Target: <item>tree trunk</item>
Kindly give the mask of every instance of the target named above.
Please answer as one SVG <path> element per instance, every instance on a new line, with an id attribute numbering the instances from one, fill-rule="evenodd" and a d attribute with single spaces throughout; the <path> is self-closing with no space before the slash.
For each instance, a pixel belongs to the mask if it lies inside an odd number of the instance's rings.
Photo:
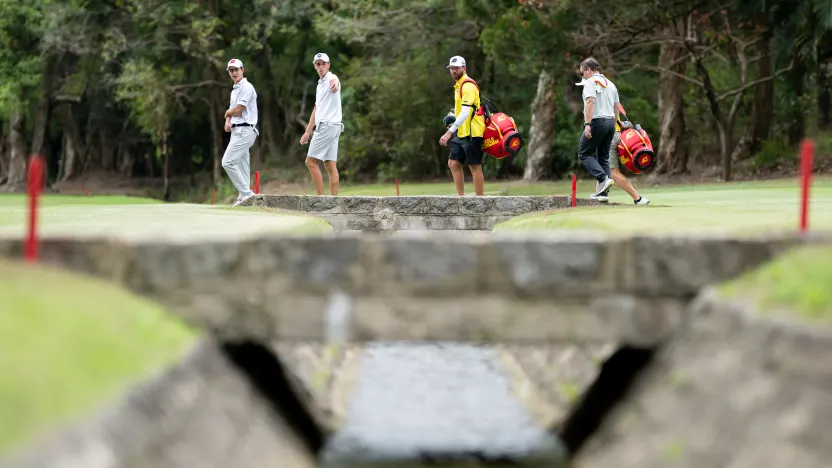
<path id="1" fill-rule="evenodd" d="M 790 110 L 791 124 L 788 129 L 788 140 L 791 145 L 798 145 L 805 135 L 805 111 L 802 100 L 804 95 L 806 67 L 805 63 L 801 60 L 797 59 L 792 70 L 789 72 L 789 81 L 795 96 Z"/>
<path id="2" fill-rule="evenodd" d="M 67 181 L 79 175 L 82 171 L 83 160 L 85 152 L 83 144 L 77 124 L 73 114 L 73 105 L 68 103 L 62 105 L 60 113 L 63 121 L 64 141 L 64 151 L 62 157 L 62 162 L 63 174 L 60 181 Z"/>
<path id="3" fill-rule="evenodd" d="M 818 103 L 819 119 L 818 124 L 821 130 L 828 130 L 832 124 L 832 91 L 830 90 L 829 73 L 829 63 L 825 62 L 820 65 L 817 75 L 818 87 Z"/>
<path id="4" fill-rule="evenodd" d="M 730 181 L 732 177 L 732 157 L 733 155 L 731 138 L 732 130 L 730 124 L 723 122 L 719 122 L 718 125 L 719 134 L 720 154 L 722 162 L 722 173 L 723 181 Z"/>
<path id="5" fill-rule="evenodd" d="M 685 138 L 686 127 L 684 109 L 685 81 L 669 72 L 661 72 L 659 78 L 658 115 L 659 127 L 659 136 L 657 148 L 658 174 L 679 174 L 688 172 L 688 150 Z M 683 59 L 687 54 L 686 48 L 670 42 L 666 42 L 661 45 L 659 59 L 659 66 L 663 69 L 668 69 L 680 74 L 685 74 L 687 61 Z M 669 34 L 684 37 L 684 20 L 679 20 L 667 27 Z"/>
<path id="6" fill-rule="evenodd" d="M 265 80 L 261 86 L 262 96 L 258 93 L 258 100 L 263 104 L 259 113 L 261 130 L 256 150 L 259 158 L 253 156 L 254 164 L 263 165 L 268 157 L 279 154 L 277 136 L 284 133 L 276 130 L 282 128 L 279 113 L 280 107 L 276 105 L 278 93 L 270 59 L 271 55 L 271 49 L 267 43 L 258 55 L 258 65 L 263 72 Z"/>
<path id="7" fill-rule="evenodd" d="M 46 54 L 41 85 L 42 92 L 37 107 L 34 120 L 34 126 L 32 138 L 31 153 L 43 155 L 47 162 L 45 169 L 44 180 L 49 181 L 48 168 L 54 164 L 53 155 L 47 154 L 47 143 L 53 106 L 52 103 L 52 98 L 55 69 L 57 62 L 57 58 L 51 54 Z"/>
<path id="8" fill-rule="evenodd" d="M 118 137 L 118 141 L 116 145 L 116 167 L 118 174 L 122 177 L 128 178 L 132 175 L 133 167 L 135 160 L 129 140 L 129 120 L 125 119 L 123 123 Z"/>
<path id="9" fill-rule="evenodd" d="M 95 118 L 96 114 L 95 111 L 89 113 L 85 127 L 85 133 L 86 137 L 85 144 L 86 152 L 85 150 L 81 173 L 98 170 L 102 168 L 102 161 L 104 148 L 97 144 L 100 140 L 100 134 L 103 130 Z"/>
<path id="10" fill-rule="evenodd" d="M 161 141 L 161 149 L 163 165 L 163 201 L 170 201 L 170 185 L 169 172 L 170 164 L 168 155 L 167 134 L 163 134 Z"/>
<path id="11" fill-rule="evenodd" d="M 212 112 L 211 122 L 212 146 L 213 153 L 212 158 L 213 162 L 212 171 L 212 183 L 216 185 L 221 180 L 223 173 L 221 163 L 225 148 L 224 139 L 224 122 L 220 116 L 224 113 L 223 101 L 221 95 L 221 88 L 216 88 L 211 91 L 210 101 Z"/>
<path id="12" fill-rule="evenodd" d="M 9 161 L 6 184 L 6 191 L 25 191 L 27 175 L 26 171 L 27 167 L 26 139 L 23 113 L 16 108 L 10 114 L 9 124 L 8 141 Z"/>
<path id="13" fill-rule="evenodd" d="M 752 121 L 748 139 L 747 154 L 753 154 L 759 151 L 763 141 L 769 137 L 774 114 L 773 104 L 774 90 L 774 79 L 755 85 L 754 101 L 752 113 Z M 772 56 L 772 37 L 768 36 L 756 44 L 758 53 L 761 57 L 757 64 L 757 79 L 774 75 Z M 738 156 L 743 157 L 744 153 Z"/>
<path id="14" fill-rule="evenodd" d="M 555 85 L 553 77 L 543 69 L 539 75 L 536 97 L 531 106 L 531 121 L 526 164 L 523 178 L 523 182 L 533 182 L 538 180 L 543 176 L 546 166 L 550 159 L 555 130 L 555 120 L 556 102 L 554 89 Z"/>
<path id="15" fill-rule="evenodd" d="M 4 131 L 3 132 L 5 123 L 2 121 L 0 121 L 0 186 L 2 186 L 6 183 L 9 160 L 8 155 L 6 151 L 6 135 Z"/>

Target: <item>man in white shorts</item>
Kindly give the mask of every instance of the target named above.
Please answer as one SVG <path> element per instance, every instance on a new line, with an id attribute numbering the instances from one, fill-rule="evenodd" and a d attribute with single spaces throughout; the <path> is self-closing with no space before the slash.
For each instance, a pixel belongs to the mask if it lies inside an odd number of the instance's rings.
<path id="1" fill-rule="evenodd" d="M 324 195 L 323 177 L 318 164 L 318 160 L 323 161 L 328 175 L 331 195 L 337 195 L 339 184 L 339 174 L 336 166 L 339 138 L 344 128 L 342 121 L 341 93 L 341 85 L 337 76 L 330 72 L 330 59 L 326 53 L 318 53 L 313 58 L 313 64 L 320 77 L 317 84 L 316 99 L 310 119 L 305 131 L 300 140 L 302 146 L 311 141 L 307 155 L 306 162 L 318 195 Z"/>
<path id="2" fill-rule="evenodd" d="M 242 61 L 232 58 L 227 65 L 227 70 L 234 84 L 231 92 L 229 109 L 224 113 L 225 123 L 224 128 L 226 132 L 231 132 L 231 137 L 222 160 L 222 165 L 239 194 L 233 206 L 237 206 L 255 193 L 251 190 L 250 167 L 250 154 L 249 150 L 254 143 L 258 134 L 256 127 L 258 120 L 257 97 L 256 91 L 252 84 L 243 76 L 244 70 Z"/>

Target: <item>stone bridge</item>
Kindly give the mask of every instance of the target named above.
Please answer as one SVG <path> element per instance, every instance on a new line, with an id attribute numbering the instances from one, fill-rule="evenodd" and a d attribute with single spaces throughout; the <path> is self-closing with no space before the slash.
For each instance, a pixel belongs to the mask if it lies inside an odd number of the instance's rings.
<path id="1" fill-rule="evenodd" d="M 42 262 L 121 283 L 137 294 L 154 299 L 206 334 L 202 342 L 177 365 L 137 388 L 115 406 L 10 460 L 4 467 L 338 467 L 468 466 L 693 467 L 823 466 L 829 459 L 832 374 L 824 359 L 832 349 L 832 335 L 822 330 L 744 315 L 720 302 L 707 287 L 741 274 L 804 242 L 829 242 L 828 238 L 785 235 L 732 236 L 617 236 L 586 232 L 502 234 L 471 238 L 452 233 L 413 231 L 395 237 L 354 232 L 312 236 L 258 235 L 239 240 L 222 233 L 196 244 L 184 240 L 84 237 L 42 239 Z M 342 421 L 325 412 L 286 347 L 305 343 L 332 344 L 345 351 L 345 366 L 357 377 L 337 379 L 349 405 Z M 535 396 L 516 385 L 517 376 L 539 383 L 533 372 L 566 365 L 563 356 L 576 348 L 600 349 L 589 375 L 575 384 L 574 397 L 558 412 L 542 414 Z M 530 349 L 545 346 L 568 351 L 548 355 L 522 370 Z M 0 257 L 22 257 L 21 240 L 0 239 Z M 364 346 L 360 361 L 349 355 L 355 345 Z M 515 368 L 498 354 L 514 355 Z"/>
<path id="2" fill-rule="evenodd" d="M 471 197 L 445 196 L 355 196 L 343 197 L 321 196 L 276 195 L 259 194 L 245 201 L 245 206 L 263 206 L 271 208 L 305 212 L 326 219 L 336 230 L 375 231 L 404 230 L 491 230 L 498 223 L 516 216 L 532 212 L 565 209 L 571 207 L 571 196 L 493 196 Z M 576 206 L 594 206 L 602 204 L 593 200 L 576 198 Z"/>

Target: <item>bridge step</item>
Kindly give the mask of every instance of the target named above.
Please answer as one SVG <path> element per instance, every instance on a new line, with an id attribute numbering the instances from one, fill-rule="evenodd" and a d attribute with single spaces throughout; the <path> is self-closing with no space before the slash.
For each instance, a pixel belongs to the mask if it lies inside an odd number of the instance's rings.
<path id="1" fill-rule="evenodd" d="M 439 467 L 475 466 L 485 462 L 490 466 L 520 466 L 555 468 L 567 465 L 565 449 L 557 438 L 539 426 L 512 393 L 508 381 L 500 370 L 496 351 L 491 348 L 465 344 L 398 344 L 375 342 L 368 345 L 360 363 L 359 372 L 345 424 L 326 442 L 319 466 L 327 468 L 388 467 L 416 466 L 426 463 Z"/>

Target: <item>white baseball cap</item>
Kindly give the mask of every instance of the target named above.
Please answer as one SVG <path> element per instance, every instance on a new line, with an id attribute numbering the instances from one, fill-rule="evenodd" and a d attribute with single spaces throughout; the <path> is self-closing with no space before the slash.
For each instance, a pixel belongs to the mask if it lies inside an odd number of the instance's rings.
<path id="1" fill-rule="evenodd" d="M 227 70 L 231 68 L 243 68 L 243 64 L 240 60 L 232 58 L 228 63 L 226 68 Z"/>
<path id="2" fill-rule="evenodd" d="M 317 53 L 313 58 L 313 64 L 318 60 L 322 60 L 325 62 L 329 63 L 331 61 L 326 53 Z"/>
<path id="3" fill-rule="evenodd" d="M 467 65 L 464 58 L 460 56 L 455 56 L 450 59 L 448 66 L 445 68 L 449 68 L 453 66 L 459 67 L 463 67 Z"/>

